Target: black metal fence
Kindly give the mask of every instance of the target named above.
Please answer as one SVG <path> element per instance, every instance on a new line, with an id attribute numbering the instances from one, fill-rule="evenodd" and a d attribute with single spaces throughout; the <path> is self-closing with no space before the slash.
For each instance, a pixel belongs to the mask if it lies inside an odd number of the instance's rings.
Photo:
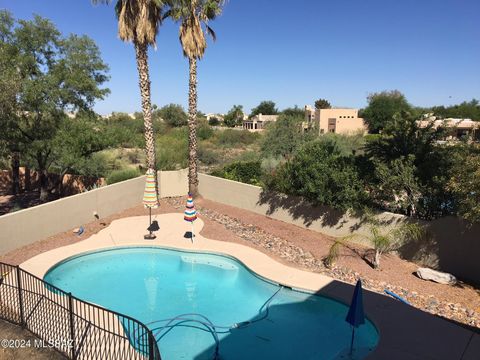
<path id="1" fill-rule="evenodd" d="M 157 344 L 152 332 L 142 323 L 130 317 L 81 300 L 62 290 L 23 270 L 19 267 L 0 262 L 0 319 L 22 326 L 38 336 L 39 340 L 30 346 L 37 346 L 54 348 L 72 359 L 131 360 L 161 360 Z"/>

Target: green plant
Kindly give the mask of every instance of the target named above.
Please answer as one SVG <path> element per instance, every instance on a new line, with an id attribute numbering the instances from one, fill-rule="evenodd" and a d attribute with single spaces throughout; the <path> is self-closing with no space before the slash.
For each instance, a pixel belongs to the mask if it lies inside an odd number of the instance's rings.
<path id="1" fill-rule="evenodd" d="M 226 147 L 234 147 L 250 145 L 254 143 L 260 136 L 256 133 L 252 133 L 245 130 L 241 130 L 225 129 L 227 130 L 222 130 L 215 132 L 216 137 L 214 140 L 217 144 Z"/>
<path id="2" fill-rule="evenodd" d="M 203 123 L 198 126 L 197 133 L 198 138 L 202 140 L 206 140 L 210 139 L 213 135 L 214 134 L 214 130 L 206 123 Z"/>
<path id="3" fill-rule="evenodd" d="M 235 162 L 225 166 L 222 169 L 212 172 L 212 175 L 224 178 L 235 181 L 237 181 L 254 185 L 261 185 L 262 172 L 261 165 L 261 161 L 253 161 L 249 162 Z"/>
<path id="4" fill-rule="evenodd" d="M 216 126 L 220 125 L 220 120 L 216 117 L 212 117 L 208 120 L 208 124 L 211 126 Z"/>
<path id="5" fill-rule="evenodd" d="M 220 163 L 221 159 L 221 156 L 214 150 L 212 150 L 204 146 L 200 146 L 199 149 L 198 153 L 199 159 L 200 162 L 206 165 L 212 165 Z"/>
<path id="6" fill-rule="evenodd" d="M 399 225 L 389 226 L 373 220 L 370 220 L 369 232 L 367 235 L 361 234 L 353 234 L 342 238 L 336 239 L 330 248 L 327 256 L 324 261 L 327 266 L 331 266 L 336 261 L 340 255 L 340 248 L 347 245 L 352 239 L 359 238 L 367 241 L 373 246 L 374 256 L 371 263 L 376 270 L 380 267 L 380 263 L 381 255 L 398 249 L 401 245 L 408 241 L 415 241 L 420 239 L 426 235 L 424 228 L 417 224 L 407 223 L 403 223 Z"/>
<path id="7" fill-rule="evenodd" d="M 180 128 L 178 129 L 172 129 L 172 131 L 167 134 L 158 137 L 157 142 L 157 170 L 175 170 L 187 167 L 188 161 L 188 147 L 187 128 Z"/>
<path id="8" fill-rule="evenodd" d="M 303 197 L 314 205 L 326 205 L 340 210 L 357 209 L 363 207 L 369 200 L 364 184 L 359 175 L 353 156 L 343 156 L 334 142 L 324 142 L 314 141 L 305 144 L 295 155 L 291 160 L 278 167 L 274 175 L 268 178 L 267 187 L 275 191 Z"/>
<path id="9" fill-rule="evenodd" d="M 140 171 L 137 169 L 122 169 L 124 170 L 120 170 L 112 171 L 106 179 L 107 184 L 109 185 L 120 182 L 130 179 L 135 178 L 141 175 Z"/>

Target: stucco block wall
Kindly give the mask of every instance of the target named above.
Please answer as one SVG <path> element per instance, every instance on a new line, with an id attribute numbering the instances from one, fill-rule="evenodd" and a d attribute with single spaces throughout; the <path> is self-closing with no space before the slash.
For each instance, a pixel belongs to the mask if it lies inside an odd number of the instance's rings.
<path id="1" fill-rule="evenodd" d="M 360 218 L 328 207 L 314 207 L 298 198 L 284 195 L 264 192 L 260 187 L 254 186 L 203 174 L 199 174 L 199 193 L 206 199 L 247 210 L 279 220 L 335 237 L 345 236 L 354 232 L 367 234 L 369 230 L 368 224 L 363 223 Z M 399 249 L 399 255 L 404 258 L 420 264 L 452 273 L 461 278 L 480 284 L 480 224 L 469 226 L 459 218 L 453 217 L 446 217 L 428 222 L 420 222 L 425 226 L 428 236 L 421 241 L 406 244 Z M 376 214 L 378 218 L 387 222 L 392 226 L 405 220 L 404 216 L 386 212 Z"/>
<path id="2" fill-rule="evenodd" d="M 59 233 L 66 231 L 95 220 L 94 213 L 98 214 L 100 219 L 141 204 L 145 183 L 145 175 L 137 178 L 128 180 L 83 193 L 12 213 L 0 216 L 0 254 L 6 253 L 12 250 Z M 178 196 L 186 195 L 188 190 L 187 175 L 186 170 L 159 172 L 159 191 L 161 197 Z"/>
<path id="3" fill-rule="evenodd" d="M 176 171 L 160 171 L 158 179 L 159 179 L 159 194 L 161 198 L 168 197 L 182 196 L 188 194 L 188 169 L 184 169 Z"/>

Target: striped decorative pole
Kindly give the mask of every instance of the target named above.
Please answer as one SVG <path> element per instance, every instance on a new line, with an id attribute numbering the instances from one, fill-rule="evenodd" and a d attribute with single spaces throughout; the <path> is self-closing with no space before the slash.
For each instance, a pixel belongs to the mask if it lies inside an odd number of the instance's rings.
<path id="1" fill-rule="evenodd" d="M 148 169 L 146 175 L 146 181 L 144 193 L 143 198 L 143 203 L 144 207 L 149 209 L 149 227 L 151 226 L 152 222 L 151 216 L 152 208 L 158 208 L 159 206 L 158 194 L 156 189 L 155 180 L 155 171 L 152 169 Z M 154 239 L 155 237 L 151 230 L 150 233 L 143 238 L 147 239 Z"/>
<path id="2" fill-rule="evenodd" d="M 187 202 L 186 207 L 184 214 L 184 220 L 188 222 L 191 222 L 192 227 L 191 240 L 193 243 L 194 237 L 194 222 L 197 218 L 197 213 L 194 205 L 193 198 L 191 194 L 188 194 Z"/>

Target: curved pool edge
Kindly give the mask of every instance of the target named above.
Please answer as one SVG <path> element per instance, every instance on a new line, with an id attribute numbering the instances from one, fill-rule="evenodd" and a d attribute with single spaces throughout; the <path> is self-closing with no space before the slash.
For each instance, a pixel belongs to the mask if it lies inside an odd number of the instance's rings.
<path id="1" fill-rule="evenodd" d="M 203 237 L 200 232 L 204 225 L 200 218 L 194 225 L 198 233 L 193 244 L 182 235 L 190 229 L 190 224 L 185 223 L 181 212 L 155 216 L 161 227 L 154 241 L 143 240 L 148 216 L 125 218 L 113 221 L 108 227 L 82 241 L 42 253 L 22 263 L 21 267 L 43 279 L 49 268 L 71 256 L 91 251 L 124 247 L 150 246 L 197 252 L 209 252 L 234 258 L 255 274 L 272 282 L 285 285 L 297 290 L 316 293 L 328 297 L 346 304 L 350 302 L 354 286 L 331 278 L 324 275 L 300 270 L 280 263 L 258 250 L 240 244 L 214 240 Z M 423 354 L 442 353 L 449 354 L 448 350 L 436 345 L 425 346 L 417 337 L 423 331 L 436 331 L 440 327 L 453 336 L 464 336 L 468 341 L 469 333 L 455 325 L 380 294 L 364 289 L 365 314 L 374 325 L 379 333 L 379 340 L 375 351 L 369 355 L 367 359 L 381 359 L 388 355 L 396 354 L 407 359 L 409 354 Z M 416 326 L 416 331 L 412 331 L 412 326 Z"/>
<path id="2" fill-rule="evenodd" d="M 299 292 L 315 296 L 321 296 L 349 307 L 349 301 L 344 301 L 344 299 L 331 297 L 320 292 L 302 288 L 294 287 L 275 281 L 256 272 L 245 264 L 239 259 L 232 255 L 218 252 L 204 251 L 181 249 L 172 247 L 147 245 L 138 245 L 136 246 L 122 246 L 112 247 L 89 251 L 77 254 L 66 258 L 53 265 L 46 271 L 44 277 L 42 278 L 45 282 L 45 277 L 52 271 L 63 264 L 75 259 L 93 254 L 111 251 L 129 249 L 148 249 L 148 248 L 179 252 L 187 254 L 204 254 L 218 256 L 233 260 L 243 267 L 250 273 L 261 280 L 276 286 L 287 288 Z M 367 314 L 366 317 L 369 322 L 371 322 L 380 338 L 380 334 L 377 327 Z"/>

